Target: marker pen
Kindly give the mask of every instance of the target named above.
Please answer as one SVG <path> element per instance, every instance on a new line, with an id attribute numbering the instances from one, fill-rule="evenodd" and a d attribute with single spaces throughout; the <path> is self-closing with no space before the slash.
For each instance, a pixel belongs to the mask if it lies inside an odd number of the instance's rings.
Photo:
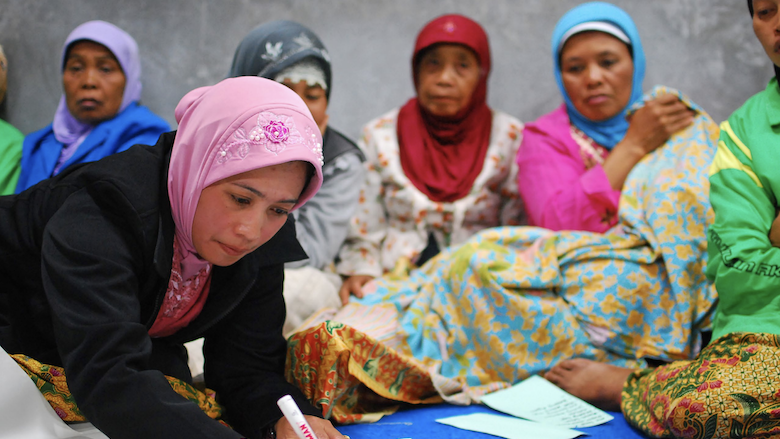
<path id="1" fill-rule="evenodd" d="M 283 414 L 295 431 L 299 439 L 318 439 L 295 402 L 290 395 L 285 395 L 276 402 Z"/>

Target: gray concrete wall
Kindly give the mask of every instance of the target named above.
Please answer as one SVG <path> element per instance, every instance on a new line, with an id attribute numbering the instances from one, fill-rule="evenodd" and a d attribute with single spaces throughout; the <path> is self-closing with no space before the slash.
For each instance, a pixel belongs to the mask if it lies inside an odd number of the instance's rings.
<path id="1" fill-rule="evenodd" d="M 551 72 L 550 35 L 561 14 L 582 1 L 572 0 L 120 0 L 0 0 L 0 42 L 4 47 L 10 63 L 9 92 L 3 116 L 26 134 L 50 123 L 61 92 L 61 75 L 58 69 L 59 52 L 66 35 L 80 23 L 96 18 L 113 22 L 133 35 L 140 47 L 143 66 L 143 103 L 173 124 L 173 111 L 178 100 L 192 88 L 217 82 L 225 76 L 237 44 L 256 24 L 283 18 L 299 21 L 318 33 L 333 56 L 334 82 L 330 108 L 331 124 L 354 137 L 365 122 L 406 101 L 413 93 L 409 60 L 417 32 L 430 19 L 448 12 L 464 13 L 482 24 L 489 35 L 494 65 L 489 84 L 489 104 L 529 122 L 560 104 L 561 100 Z M 634 18 L 641 34 L 648 61 L 645 90 L 658 83 L 678 88 L 706 109 L 716 120 L 723 120 L 747 98 L 764 87 L 772 72 L 771 64 L 754 37 L 745 0 L 613 0 Z"/>

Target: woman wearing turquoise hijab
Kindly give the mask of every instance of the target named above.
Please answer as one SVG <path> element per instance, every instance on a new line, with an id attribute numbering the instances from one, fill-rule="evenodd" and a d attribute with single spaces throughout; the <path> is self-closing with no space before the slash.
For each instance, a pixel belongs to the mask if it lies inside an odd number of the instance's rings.
<path id="1" fill-rule="evenodd" d="M 706 273 L 717 290 L 718 304 L 713 316 L 712 339 L 694 359 L 669 362 L 658 367 L 632 370 L 578 358 L 561 362 L 545 376 L 570 393 L 603 408 L 620 409 L 628 422 L 650 437 L 679 438 L 777 438 L 780 431 L 780 389 L 777 367 L 780 356 L 780 278 L 776 275 L 780 264 L 780 241 L 777 211 L 780 182 L 777 122 L 780 118 L 780 90 L 777 77 L 771 77 L 765 89 L 750 98 L 725 121 L 720 124 L 720 135 L 716 152 L 709 168 L 709 193 L 714 219 L 708 225 L 708 256 Z M 780 73 L 780 53 L 777 48 L 780 25 L 780 0 L 747 0 L 753 31 L 774 67 L 776 76 Z"/>
<path id="2" fill-rule="evenodd" d="M 564 15 L 555 27 L 552 38 L 552 51 L 554 59 L 554 74 L 564 102 L 558 109 L 526 125 L 517 160 L 519 167 L 519 191 L 525 203 L 530 224 L 554 230 L 577 230 L 603 232 L 616 224 L 618 203 L 627 175 L 643 157 L 666 142 L 673 133 L 690 125 L 694 115 L 674 94 L 658 96 L 630 116 L 627 110 L 643 96 L 642 84 L 645 72 L 645 57 L 638 31 L 631 17 L 621 9 L 609 3 L 591 2 L 576 7 Z"/>

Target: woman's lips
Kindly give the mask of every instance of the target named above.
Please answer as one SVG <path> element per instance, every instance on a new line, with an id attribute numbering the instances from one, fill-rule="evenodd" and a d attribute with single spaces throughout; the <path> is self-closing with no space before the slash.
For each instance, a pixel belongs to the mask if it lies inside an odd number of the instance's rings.
<path id="1" fill-rule="evenodd" d="M 77 102 L 79 106 L 80 107 L 84 109 L 92 109 L 96 108 L 101 104 L 98 100 L 90 98 L 83 98 L 85 99 L 81 99 Z"/>
<path id="2" fill-rule="evenodd" d="M 225 253 L 231 256 L 241 256 L 245 254 L 246 250 L 228 245 L 223 243 L 219 243 L 220 247 L 222 248 Z"/>
<path id="3" fill-rule="evenodd" d="M 586 98 L 586 103 L 590 105 L 599 105 L 604 103 L 608 101 L 609 97 L 606 95 L 597 95 Z"/>
<path id="4" fill-rule="evenodd" d="M 457 101 L 457 98 L 452 96 L 433 96 L 432 95 L 431 100 L 435 101 L 439 101 L 452 102 Z"/>

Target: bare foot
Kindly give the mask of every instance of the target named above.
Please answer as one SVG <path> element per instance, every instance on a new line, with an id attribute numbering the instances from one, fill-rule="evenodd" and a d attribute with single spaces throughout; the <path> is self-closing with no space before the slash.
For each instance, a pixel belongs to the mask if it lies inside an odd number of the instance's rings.
<path id="1" fill-rule="evenodd" d="M 581 358 L 577 358 L 562 361 L 545 374 L 545 378 L 567 392 L 603 410 L 620 411 L 621 395 L 624 383 L 633 370 Z"/>

